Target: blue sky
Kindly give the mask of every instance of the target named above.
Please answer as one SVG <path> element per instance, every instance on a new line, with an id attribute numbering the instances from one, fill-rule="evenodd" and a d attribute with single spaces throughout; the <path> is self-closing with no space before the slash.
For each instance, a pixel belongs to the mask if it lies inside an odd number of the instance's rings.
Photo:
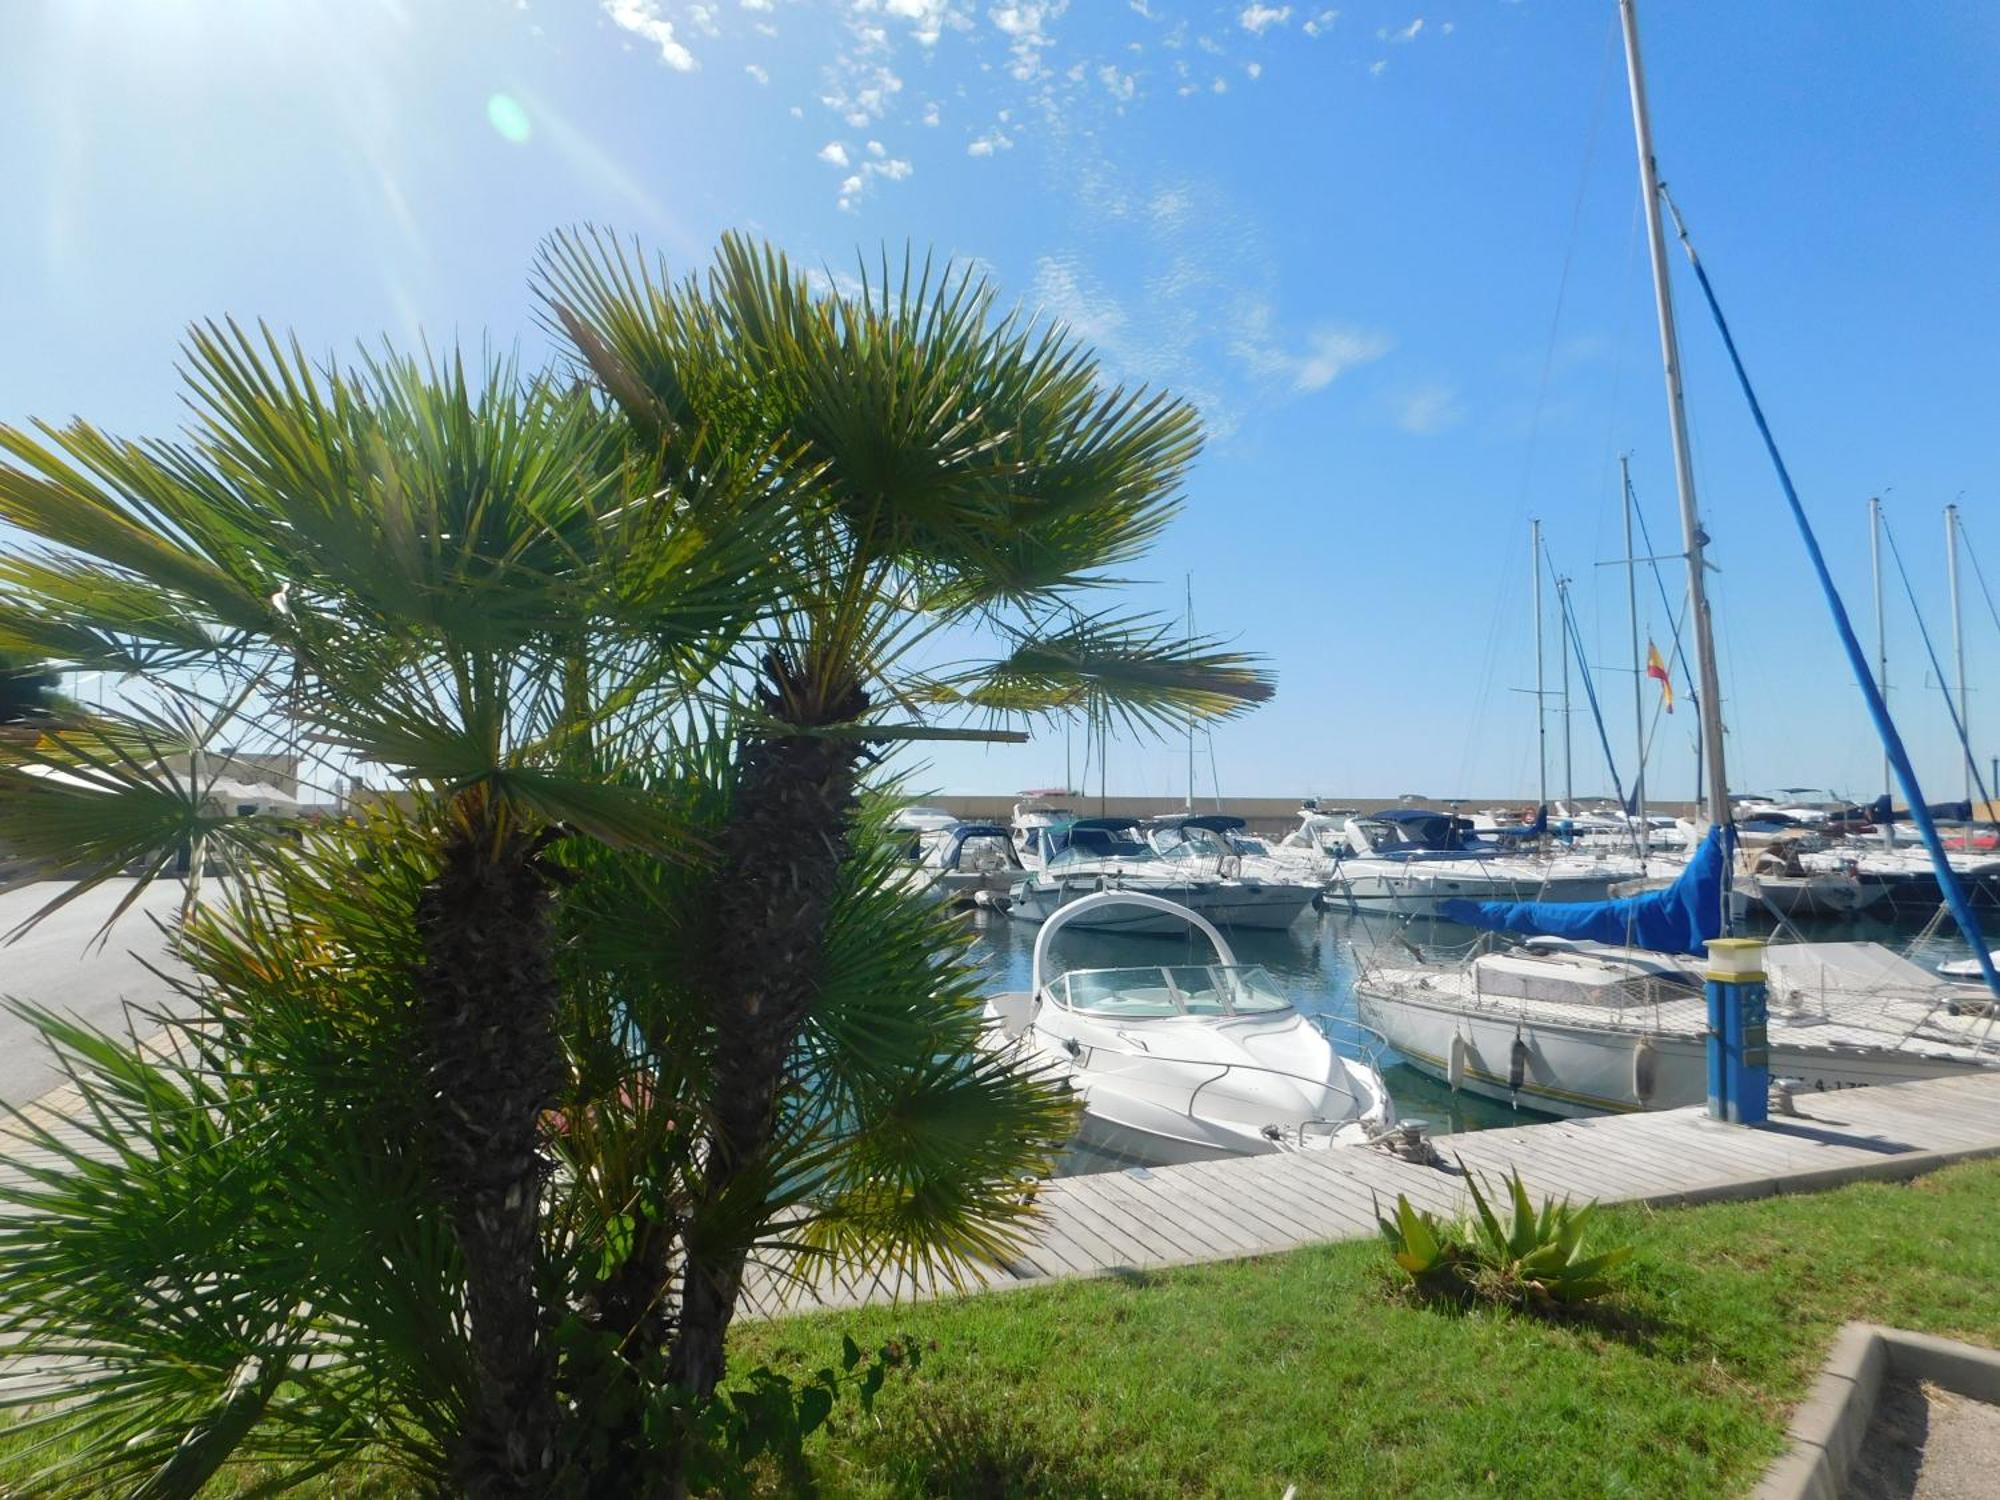
<path id="1" fill-rule="evenodd" d="M 537 240 L 555 227 L 593 220 L 636 234 L 682 270 L 701 265 L 721 230 L 746 228 L 839 275 L 887 242 L 977 259 L 1007 293 L 1070 323 L 1120 380 L 1161 384 L 1200 403 L 1211 437 L 1178 520 L 1131 593 L 1175 612 L 1191 570 L 1199 625 L 1269 656 L 1281 679 L 1275 703 L 1212 737 L 1223 792 L 1519 796 L 1535 786 L 1527 521 L 1539 515 L 1575 603 L 1628 778 L 1631 732 L 1622 572 L 1616 455 L 1624 449 L 1657 540 L 1678 536 L 1623 79 L 1611 0 L 1198 4 L 1185 0 L 603 0 L 11 0 L 0 23 L 0 421 L 77 414 L 137 434 L 175 423 L 174 343 L 193 317 L 265 317 L 330 350 L 383 334 L 542 348 L 525 283 Z M 1881 491 L 1934 631 L 1946 630 L 1941 510 L 1958 496 L 1978 558 L 2000 586 L 1995 409 L 2000 409 L 2000 7 L 1773 0 L 1694 6 L 1651 0 L 1643 14 L 1657 143 L 1850 603 L 1870 632 L 1865 499 Z M 1698 470 L 1713 553 L 1734 783 L 1876 788 L 1880 755 L 1714 337 L 1687 281 L 1679 288 Z M 1934 797 L 1957 793 L 1956 752 L 1906 604 L 1891 607 L 1893 700 Z M 940 750 L 924 779 L 946 790 L 1004 790 L 1063 779 L 1061 737 L 1026 748 Z M 1974 740 L 2000 751 L 2000 630 L 1967 571 Z M 1112 790 L 1170 795 L 1185 776 L 1181 746 L 1113 745 Z M 1686 709 L 1660 735 L 1655 784 L 1692 786 Z M 1578 790 L 1607 784 L 1587 717 L 1574 722 Z M 1655 596 L 1645 627 L 1665 645 L 1669 628 Z"/>

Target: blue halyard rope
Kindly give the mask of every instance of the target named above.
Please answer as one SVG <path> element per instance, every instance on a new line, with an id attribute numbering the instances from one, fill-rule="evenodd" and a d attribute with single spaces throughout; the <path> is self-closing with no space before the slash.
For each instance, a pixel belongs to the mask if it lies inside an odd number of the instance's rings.
<path id="1" fill-rule="evenodd" d="M 1620 807 L 1625 807 L 1624 792 L 1594 687 L 1590 668 L 1566 589 L 1559 596 L 1566 636 L 1578 664 L 1583 684 Z M 1634 837 L 1636 849 L 1637 837 L 1635 829 Z"/>
<path id="2" fill-rule="evenodd" d="M 1765 417 L 1713 288 L 1688 234 L 1684 221 L 1662 182 L 1660 196 L 1674 220 L 1676 232 L 1692 266 L 1782 488 L 1865 701 L 1903 791 L 1912 818 L 1928 850 L 1945 901 L 1972 950 L 1989 989 L 2000 998 L 2000 977 L 1962 888 L 1943 847 L 1914 770 L 1824 558 L 1823 553 Z"/>

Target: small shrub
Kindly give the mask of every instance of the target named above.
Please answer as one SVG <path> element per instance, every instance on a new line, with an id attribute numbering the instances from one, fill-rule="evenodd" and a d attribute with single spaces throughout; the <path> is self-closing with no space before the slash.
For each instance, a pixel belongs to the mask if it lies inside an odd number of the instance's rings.
<path id="1" fill-rule="evenodd" d="M 1475 1173 L 1466 1172 L 1475 1211 L 1464 1223 L 1453 1225 L 1413 1206 L 1399 1193 L 1393 1216 L 1376 1215 L 1395 1263 L 1422 1294 L 1527 1307 L 1573 1306 L 1601 1297 L 1615 1286 L 1614 1274 L 1633 1254 L 1629 1245 L 1587 1254 L 1583 1243 L 1597 1205 L 1574 1205 L 1567 1199 L 1545 1199 L 1538 1210 L 1516 1169 L 1502 1182 L 1506 1192 L 1487 1195 Z"/>

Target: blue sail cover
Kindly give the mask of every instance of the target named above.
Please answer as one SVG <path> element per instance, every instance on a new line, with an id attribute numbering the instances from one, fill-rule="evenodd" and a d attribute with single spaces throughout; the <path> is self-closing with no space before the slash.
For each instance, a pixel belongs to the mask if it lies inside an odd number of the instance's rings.
<path id="1" fill-rule="evenodd" d="M 1461 899 L 1441 902 L 1437 913 L 1444 919 L 1489 930 L 1596 941 L 1664 952 L 1702 956 L 1706 941 L 1721 936 L 1727 862 L 1726 829 L 1714 826 L 1679 877 L 1665 889 L 1603 902 L 1477 902 Z"/>

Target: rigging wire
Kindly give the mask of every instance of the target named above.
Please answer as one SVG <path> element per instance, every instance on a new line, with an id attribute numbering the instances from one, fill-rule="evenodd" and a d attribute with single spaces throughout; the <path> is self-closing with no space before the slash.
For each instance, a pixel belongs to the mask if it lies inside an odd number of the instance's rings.
<path id="1" fill-rule="evenodd" d="M 1971 563 L 1983 597 L 1997 629 L 2000 629 L 2000 608 L 1996 608 L 1994 597 L 1988 586 L 1967 532 L 1962 514 L 1958 526 L 1960 541 Z"/>
<path id="2" fill-rule="evenodd" d="M 1989 792 L 1979 772 L 1960 713 L 1959 706 L 1953 696 L 1890 524 L 1885 516 L 1882 522 L 1883 532 L 1902 582 L 1928 656 L 1938 680 L 1957 740 L 1971 770 L 1973 782 L 1982 802 L 1990 802 Z"/>

